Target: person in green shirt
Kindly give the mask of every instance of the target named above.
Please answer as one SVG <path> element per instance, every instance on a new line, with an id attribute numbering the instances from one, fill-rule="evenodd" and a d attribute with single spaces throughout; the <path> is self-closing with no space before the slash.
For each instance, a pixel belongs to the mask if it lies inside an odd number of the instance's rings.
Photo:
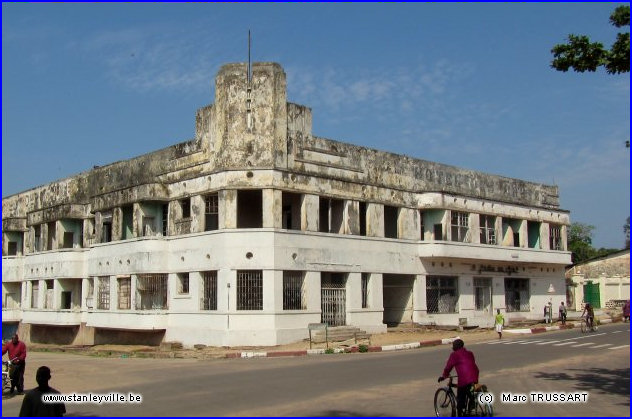
<path id="1" fill-rule="evenodd" d="M 504 325 L 504 316 L 501 314 L 500 309 L 497 309 L 497 314 L 495 317 L 495 329 L 498 334 L 500 340 L 502 337 L 502 332 Z"/>

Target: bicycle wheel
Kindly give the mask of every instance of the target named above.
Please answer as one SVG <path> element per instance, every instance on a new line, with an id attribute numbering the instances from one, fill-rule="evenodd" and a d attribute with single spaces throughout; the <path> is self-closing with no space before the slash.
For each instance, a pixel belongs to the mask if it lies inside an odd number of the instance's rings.
<path id="1" fill-rule="evenodd" d="M 491 404 L 485 403 L 480 402 L 479 398 L 481 393 L 476 393 L 475 396 L 476 400 L 475 401 L 475 416 L 482 417 L 492 417 L 493 415 L 493 409 Z"/>
<path id="2" fill-rule="evenodd" d="M 457 416 L 456 401 L 453 393 L 445 388 L 439 388 L 435 393 L 434 399 L 434 403 L 435 413 L 437 417 L 453 417 Z"/>

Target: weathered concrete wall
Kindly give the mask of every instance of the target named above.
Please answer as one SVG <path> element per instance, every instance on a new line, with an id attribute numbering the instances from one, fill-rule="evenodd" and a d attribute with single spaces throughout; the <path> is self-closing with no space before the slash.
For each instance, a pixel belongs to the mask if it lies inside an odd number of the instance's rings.
<path id="1" fill-rule="evenodd" d="M 285 73 L 279 64 L 271 63 L 254 63 L 252 69 L 252 82 L 248 82 L 246 63 L 224 65 L 217 74 L 215 103 L 199 109 L 196 114 L 195 139 L 124 161 L 120 161 L 38 187 L 3 199 L 3 231 L 24 231 L 30 226 L 66 218 L 94 219 L 95 238 L 101 237 L 102 227 L 99 212 L 110 211 L 114 213 L 112 234 L 114 241 L 122 236 L 120 215 L 115 208 L 145 201 L 168 201 L 224 189 L 278 188 L 282 190 L 411 208 L 423 208 L 426 204 L 451 206 L 451 202 L 443 202 L 445 195 L 475 198 L 484 205 L 486 200 L 543 209 L 559 210 L 558 187 L 539 184 L 482 173 L 384 152 L 313 136 L 311 108 L 287 102 Z M 179 220 L 175 206 L 170 205 L 171 234 L 201 231 L 203 214 L 200 198 L 195 198 L 191 220 Z M 259 177 L 257 169 L 279 169 L 283 175 L 281 180 L 269 174 Z M 222 226 L 231 228 L 235 223 L 230 212 L 224 211 Z M 522 219 L 551 221 L 552 217 L 530 214 Z M 48 232 L 43 224 L 41 240 L 47 245 Z M 232 175 L 241 170 L 248 170 L 248 178 Z M 441 202 L 429 199 L 424 201 L 423 196 L 441 196 Z M 355 219 L 349 219 L 353 224 L 346 227 L 352 231 L 356 231 Z M 33 238 L 28 234 L 25 241 L 30 249 Z M 559 223 L 567 224 L 567 216 Z M 141 227 L 137 222 L 135 233 Z M 249 125 L 248 108 L 251 116 Z"/>

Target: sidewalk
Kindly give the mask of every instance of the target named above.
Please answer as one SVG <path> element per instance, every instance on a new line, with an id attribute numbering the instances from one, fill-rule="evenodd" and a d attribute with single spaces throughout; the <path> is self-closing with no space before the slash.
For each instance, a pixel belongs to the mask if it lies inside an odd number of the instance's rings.
<path id="1" fill-rule="evenodd" d="M 199 345 L 194 349 L 183 348 L 167 344 L 157 347 L 134 345 L 98 345 L 86 347 L 33 344 L 28 347 L 30 351 L 63 352 L 93 356 L 107 357 L 172 358 L 211 359 L 302 356 L 342 353 L 381 352 L 412 349 L 451 344 L 454 339 L 461 338 L 467 343 L 497 339 L 497 334 L 493 329 L 447 330 L 415 327 L 413 328 L 394 328 L 385 333 L 372 335 L 368 339 L 355 341 L 352 339 L 348 341 L 312 344 L 307 340 L 277 346 L 229 347 L 214 347 Z M 504 336 L 538 333 L 570 328 L 579 327 L 580 322 L 570 318 L 565 326 L 556 323 L 552 325 L 541 323 L 522 328 L 505 327 Z M 620 317 L 599 319 L 601 324 L 620 321 Z"/>

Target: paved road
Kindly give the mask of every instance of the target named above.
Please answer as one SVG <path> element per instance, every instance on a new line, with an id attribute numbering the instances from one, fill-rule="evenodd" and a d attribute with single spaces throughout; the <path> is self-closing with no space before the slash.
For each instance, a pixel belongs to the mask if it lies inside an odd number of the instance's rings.
<path id="1" fill-rule="evenodd" d="M 53 369 L 52 385 L 66 395 L 73 392 L 104 395 L 114 392 L 122 395 L 141 394 L 144 402 L 137 404 L 67 404 L 68 414 L 74 416 L 418 416 L 433 415 L 432 398 L 437 385 L 436 380 L 451 349 L 447 346 L 437 347 L 390 353 L 340 354 L 308 357 L 216 360 L 167 360 L 95 358 L 62 354 L 30 353 L 27 366 L 27 387 L 32 387 L 35 367 L 45 364 Z M 604 325 L 597 333 L 582 335 L 577 329 L 516 337 L 468 345 L 475 353 L 482 372 L 481 381 L 487 383 L 496 396 L 495 409 L 500 416 L 627 416 L 629 412 L 629 324 Z M 588 392 L 588 403 L 578 404 L 500 403 L 500 391 L 508 393 L 553 392 Z M 22 397 L 3 397 L 3 417 L 18 414 Z"/>

